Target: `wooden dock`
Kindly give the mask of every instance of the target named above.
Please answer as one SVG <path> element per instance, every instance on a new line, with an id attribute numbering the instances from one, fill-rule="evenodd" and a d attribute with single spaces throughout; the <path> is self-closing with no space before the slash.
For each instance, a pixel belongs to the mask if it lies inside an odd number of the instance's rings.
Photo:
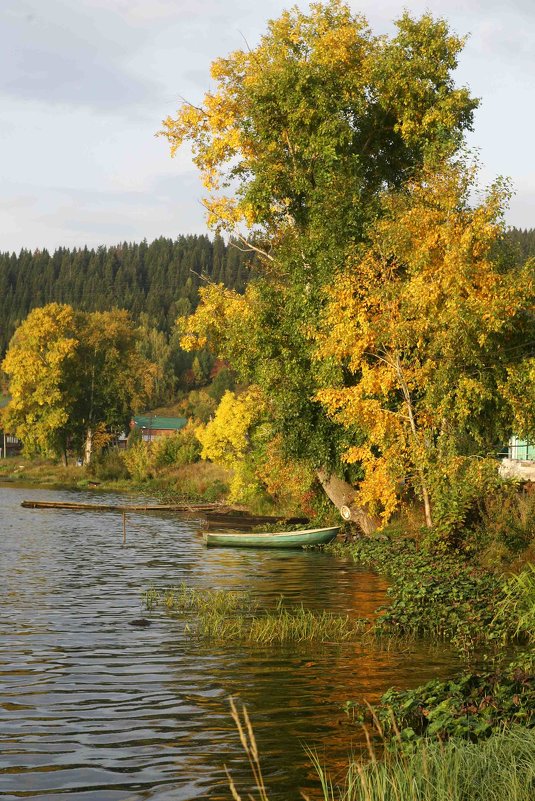
<path id="1" fill-rule="evenodd" d="M 178 513 L 191 519 L 200 519 L 204 521 L 205 528 L 214 529 L 224 529 L 251 530 L 256 527 L 268 525 L 276 525 L 282 522 L 293 524 L 308 524 L 308 518 L 294 518 L 288 519 L 275 516 L 252 515 L 246 511 L 213 503 L 201 504 L 190 504 L 186 503 L 172 504 L 125 505 L 105 504 L 94 504 L 60 501 L 42 501 L 24 500 L 20 505 L 25 508 L 36 509 L 53 509 L 77 511 L 98 511 L 128 513 L 153 512 L 171 512 Z"/>
<path id="2" fill-rule="evenodd" d="M 21 504 L 22 507 L 36 509 L 56 509 L 100 511 L 137 512 L 162 511 L 189 512 L 203 512 L 217 509 L 220 510 L 225 508 L 218 504 L 158 504 L 136 505 L 96 504 L 90 504 L 74 502 L 63 502 L 23 500 Z"/>

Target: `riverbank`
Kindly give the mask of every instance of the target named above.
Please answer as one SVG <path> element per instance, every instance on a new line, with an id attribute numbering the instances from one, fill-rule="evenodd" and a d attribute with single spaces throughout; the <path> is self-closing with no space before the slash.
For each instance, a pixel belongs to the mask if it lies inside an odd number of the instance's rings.
<path id="1" fill-rule="evenodd" d="M 335 546 L 332 560 L 321 553 L 265 554 L 205 551 L 192 531 L 179 538 L 176 522 L 155 517 L 132 521 L 131 553 L 144 549 L 146 568 L 132 579 L 128 591 L 138 597 L 138 588 L 174 578 L 188 580 L 211 571 L 205 586 L 219 586 L 224 575 L 226 588 L 270 590 L 274 599 L 284 592 L 296 599 L 313 598 L 315 607 L 345 611 L 350 600 L 352 617 L 368 614 L 385 603 L 384 591 L 370 596 L 371 582 L 386 574 L 390 581 L 390 602 L 376 623 L 376 633 L 388 646 L 375 654 L 368 645 L 337 651 L 335 660 L 317 648 L 301 655 L 294 644 L 288 649 L 287 684 L 288 696 L 280 697 L 280 674 L 263 696 L 252 691 L 251 659 L 258 660 L 258 683 L 263 686 L 267 651 L 226 637 L 215 653 L 229 655 L 212 678 L 226 695 L 239 693 L 251 707 L 253 720 L 272 717 L 271 699 L 274 694 L 278 743 L 280 729 L 292 729 L 287 741 L 317 743 L 315 730 L 306 727 L 312 708 L 326 734 L 321 747 L 334 748 L 349 750 L 347 743 L 362 733 L 356 699 L 362 700 L 362 679 L 366 682 L 366 700 L 373 704 L 376 717 L 393 748 L 401 731 L 404 746 L 430 748 L 438 737 L 463 743 L 454 753 L 459 764 L 480 765 L 489 731 L 524 721 L 523 731 L 533 724 L 525 714 L 534 708 L 534 690 L 527 663 L 510 666 L 510 659 L 532 654 L 530 611 L 530 579 L 528 573 L 524 588 L 510 576 L 481 568 L 476 553 L 469 558 L 453 553 L 434 554 L 398 532 Z M 108 578 L 108 591 L 117 594 L 117 575 L 136 568 L 137 559 L 125 558 L 120 528 L 104 515 L 70 518 L 67 513 L 39 515 L 24 510 L 22 527 L 16 518 L 19 498 L 5 518 L 14 533 L 5 550 L 9 560 L 20 546 L 22 533 L 29 538 L 27 548 L 48 549 L 52 559 L 63 559 L 67 573 L 75 554 L 81 554 L 75 573 L 84 577 L 80 587 L 87 589 L 84 625 L 77 630 L 91 629 L 96 603 L 93 591 L 97 562 Z M 182 633 L 174 622 L 164 624 L 159 611 L 154 612 L 154 624 L 143 637 L 167 637 L 173 658 L 168 665 L 175 671 L 175 640 L 180 639 L 180 653 L 192 654 L 187 666 L 189 685 L 203 653 L 199 682 L 205 681 L 205 672 L 213 662 L 214 649 L 192 640 L 191 632 Z M 423 650 L 429 641 L 446 643 L 445 653 L 453 642 L 464 660 L 464 669 L 455 660 L 433 664 Z M 124 648 L 130 648 L 127 623 L 121 622 L 124 597 L 119 595 L 108 622 Z M 335 727 L 320 717 L 327 700 L 340 709 Z M 228 676 L 236 662 L 236 653 L 248 654 L 245 674 L 238 672 L 230 683 Z M 305 759 L 299 745 L 284 764 L 301 766 Z M 260 750 L 270 760 L 273 746 L 261 735 Z M 50 608 L 58 608 L 57 585 L 50 583 Z M 481 751 L 463 751 L 473 737 L 480 739 Z M 353 573 L 363 563 L 374 569 L 374 574 Z M 6 567 L 5 574 L 20 583 L 19 573 Z M 366 607 L 355 599 L 362 590 L 367 592 Z M 294 784 L 301 787 L 307 768 L 302 768 Z M 476 672 L 477 664 L 485 656 L 488 670 Z M 396 728 L 386 729 L 394 707 Z M 49 565 L 37 575 L 57 575 Z M 384 663 L 395 665 L 392 674 L 384 674 Z M 105 614 L 109 613 L 107 592 L 102 594 Z M 71 609 L 74 597 L 68 596 L 64 608 Z M 296 687 L 306 686 L 306 696 L 299 696 Z M 440 645 L 432 659 L 443 660 Z M 373 794 L 353 797 L 377 801 Z M 51 626 L 52 641 L 56 647 L 57 634 Z M 212 697 L 205 703 L 213 715 Z M 28 582 L 34 576 L 28 561 Z M 146 483 L 131 488 L 146 491 Z M 98 681 L 94 693 L 100 705 Z M 85 651 L 80 658 L 80 669 L 85 663 Z M 302 720 L 298 710 L 309 710 Z M 100 635 L 98 626 L 95 630 L 97 646 Z M 158 712 L 165 721 L 165 708 Z M 131 616 L 140 614 L 136 605 Z M 479 797 L 464 795 L 465 801 Z"/>
<path id="2" fill-rule="evenodd" d="M 32 459 L 22 456 L 12 456 L 5 459 L 0 459 L 0 483 L 11 485 L 31 485 L 48 489 L 95 490 L 102 492 L 139 493 L 165 498 L 193 501 L 223 501 L 228 491 L 228 470 L 207 462 L 199 462 L 187 465 L 162 467 L 154 474 L 141 480 L 113 471 L 110 464 L 97 463 L 88 467 L 72 463 L 66 466 L 54 460 L 36 458 Z"/>
<path id="3" fill-rule="evenodd" d="M 308 752 L 321 780 L 323 801 L 437 801 L 530 801 L 535 795 L 535 568 L 529 560 L 530 546 L 524 551 L 521 572 L 492 571 L 477 565 L 477 553 L 470 559 L 458 553 L 431 553 L 410 538 L 385 535 L 326 546 L 325 551 L 373 569 L 392 580 L 388 592 L 392 604 L 383 608 L 373 627 L 376 636 L 408 639 L 432 638 L 454 646 L 461 655 L 466 668 L 445 681 L 433 680 L 413 689 L 390 689 L 377 704 L 348 699 L 343 709 L 357 730 L 364 725 L 368 733 L 368 756 L 350 760 L 345 778 L 333 780 L 313 751 Z M 259 798 L 268 801 L 270 792 L 263 785 Z M 254 764 L 255 752 L 248 746 L 249 763 Z"/>

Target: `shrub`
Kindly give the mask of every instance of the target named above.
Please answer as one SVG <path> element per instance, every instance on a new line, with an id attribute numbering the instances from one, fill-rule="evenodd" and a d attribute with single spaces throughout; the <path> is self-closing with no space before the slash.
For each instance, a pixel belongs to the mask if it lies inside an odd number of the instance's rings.
<path id="1" fill-rule="evenodd" d="M 154 468 L 153 463 L 153 457 L 150 444 L 140 440 L 135 442 L 125 451 L 124 460 L 127 468 L 132 478 L 136 481 L 143 482 L 153 477 Z"/>
<path id="2" fill-rule="evenodd" d="M 203 500 L 210 502 L 215 502 L 226 498 L 229 492 L 229 488 L 228 484 L 216 478 L 212 483 L 209 484 L 203 492 L 202 495 Z"/>
<path id="3" fill-rule="evenodd" d="M 470 537 L 470 532 L 480 524 L 482 518 L 481 501 L 491 493 L 500 492 L 504 484 L 499 476 L 496 459 L 481 459 L 473 457 L 453 457 L 445 459 L 430 472 L 428 477 L 433 510 L 434 527 L 426 532 L 427 545 L 432 548 L 466 550 Z"/>
<path id="4" fill-rule="evenodd" d="M 180 466 L 197 462 L 200 458 L 201 446 L 195 434 L 195 426 L 189 421 L 185 428 L 168 437 L 162 437 L 153 443 L 154 462 L 157 467 L 161 467 L 173 465 Z"/>
<path id="5" fill-rule="evenodd" d="M 474 742 L 501 731 L 504 727 L 519 724 L 528 727 L 535 727 L 535 677 L 518 670 L 505 673 L 468 674 L 445 681 L 433 680 L 415 689 L 402 691 L 390 690 L 382 696 L 380 704 L 373 708 L 351 703 L 346 705 L 346 711 L 351 712 L 356 720 L 371 722 L 382 736 L 401 736 L 402 741 L 410 742 L 415 736 L 437 737 L 443 740 L 453 737 L 460 737 Z"/>
<path id="6" fill-rule="evenodd" d="M 349 553 L 355 561 L 365 564 L 388 574 L 393 580 L 388 592 L 393 599 L 391 605 L 378 620 L 378 624 L 386 631 L 400 634 L 432 636 L 449 640 L 466 654 L 479 646 L 498 646 L 505 636 L 503 622 L 497 621 L 492 625 L 496 606 L 503 596 L 503 581 L 496 575 L 474 567 L 464 559 L 452 553 L 433 554 L 418 548 L 414 541 L 406 539 L 393 540 L 365 538 L 347 546 L 336 544 L 326 548 L 331 551 Z"/>
<path id="7" fill-rule="evenodd" d="M 520 491 L 516 484 L 505 484 L 499 490 L 484 498 L 481 504 L 481 524 L 475 529 L 474 548 L 483 553 L 483 557 L 489 561 L 497 558 L 503 563 L 507 563 L 528 549 L 535 541 L 535 494 L 527 494 Z"/>
<path id="8" fill-rule="evenodd" d="M 100 452 L 90 465 L 90 471 L 92 475 L 101 480 L 106 481 L 115 481 L 130 478 L 130 473 L 125 462 L 123 453 L 117 448 L 113 448 Z"/>

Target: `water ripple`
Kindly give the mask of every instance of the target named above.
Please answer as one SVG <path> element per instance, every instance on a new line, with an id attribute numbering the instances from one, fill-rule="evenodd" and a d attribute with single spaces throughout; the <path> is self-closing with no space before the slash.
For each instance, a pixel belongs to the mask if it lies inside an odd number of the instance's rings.
<path id="1" fill-rule="evenodd" d="M 122 516 L 109 512 L 93 513 L 53 510 L 22 510 L 22 498 L 72 499 L 73 493 L 0 487 L 0 798 L 10 801 L 24 798 L 65 801 L 177 801 L 230 798 L 223 769 L 226 763 L 244 793 L 250 788 L 245 762 L 229 713 L 228 696 L 237 696 L 248 704 L 273 801 L 299 797 L 299 788 L 313 793 L 318 786 L 302 746 L 307 743 L 333 771 L 341 771 L 359 733 L 348 725 L 339 707 L 348 698 L 366 698 L 373 703 L 390 685 L 409 686 L 452 671 L 452 656 L 422 644 L 400 652 L 371 650 L 369 646 L 246 648 L 242 644 L 198 643 L 189 638 L 182 619 L 151 611 L 151 628 L 138 630 L 128 624 L 142 613 L 141 592 L 150 586 L 163 587 L 185 583 L 198 587 L 250 590 L 259 602 L 273 607 L 280 595 L 305 606 L 370 617 L 385 598 L 385 580 L 346 562 L 312 552 L 261 552 L 203 548 L 196 523 L 168 514 L 128 515 L 126 543 L 122 543 Z M 78 492 L 78 499 L 97 503 L 102 494 Z M 106 502 L 136 501 L 106 494 Z"/>

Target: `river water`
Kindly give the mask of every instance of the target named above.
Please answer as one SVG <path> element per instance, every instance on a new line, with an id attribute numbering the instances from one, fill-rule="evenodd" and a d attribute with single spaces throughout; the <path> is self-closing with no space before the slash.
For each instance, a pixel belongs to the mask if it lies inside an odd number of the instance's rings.
<path id="1" fill-rule="evenodd" d="M 317 799 L 317 781 L 304 747 L 311 747 L 335 777 L 342 775 L 350 752 L 361 744 L 361 733 L 348 722 L 340 707 L 346 699 L 366 699 L 373 703 L 390 686 L 407 687 L 451 674 L 457 665 L 450 654 L 424 643 L 401 648 L 373 649 L 368 645 L 265 647 L 196 641 L 186 629 L 184 621 L 158 610 L 147 613 L 141 603 L 142 592 L 149 587 L 169 587 L 185 582 L 191 587 L 248 589 L 260 603 L 273 606 L 281 595 L 304 606 L 370 617 L 385 600 L 386 580 L 343 560 L 318 552 L 205 549 L 199 536 L 200 524 L 169 514 L 127 515 L 127 541 L 123 546 L 121 514 L 24 509 L 19 505 L 24 498 L 134 504 L 136 499 L 119 495 L 0 487 L 0 798 L 6 801 L 23 798 L 65 801 L 176 801 L 231 798 L 223 766 L 228 768 L 244 798 L 252 788 L 250 773 L 228 710 L 230 695 L 246 704 L 254 727 L 271 801 L 292 801 L 303 791 Z M 141 615 L 151 619 L 151 627 L 137 630 L 129 622 Z"/>

